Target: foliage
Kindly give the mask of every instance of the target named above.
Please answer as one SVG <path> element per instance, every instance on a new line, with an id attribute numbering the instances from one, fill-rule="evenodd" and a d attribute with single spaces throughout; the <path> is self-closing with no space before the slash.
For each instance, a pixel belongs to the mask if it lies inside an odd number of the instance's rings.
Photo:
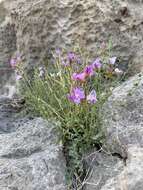
<path id="1" fill-rule="evenodd" d="M 96 59 L 92 61 L 91 60 L 89 53 L 82 49 L 77 47 L 69 52 L 65 50 L 56 49 L 55 53 L 52 53 L 52 61 L 49 60 L 50 68 L 45 65 L 35 69 L 32 79 L 29 79 L 23 71 L 23 66 L 19 58 L 15 58 L 11 60 L 12 67 L 16 69 L 17 79 L 23 80 L 22 93 L 26 100 L 27 105 L 32 112 L 47 119 L 57 119 L 61 124 L 59 128 L 61 136 L 60 139 L 64 145 L 64 151 L 68 159 L 69 172 L 72 176 L 75 172 L 78 174 L 82 173 L 83 168 L 81 164 L 81 159 L 84 153 L 91 148 L 102 141 L 103 135 L 100 124 L 101 120 L 99 116 L 100 110 L 103 104 L 110 93 L 113 87 L 122 73 L 123 72 L 116 67 L 116 57 L 112 57 L 111 52 L 109 47 L 103 46 L 100 51 L 100 55 L 97 55 Z"/>

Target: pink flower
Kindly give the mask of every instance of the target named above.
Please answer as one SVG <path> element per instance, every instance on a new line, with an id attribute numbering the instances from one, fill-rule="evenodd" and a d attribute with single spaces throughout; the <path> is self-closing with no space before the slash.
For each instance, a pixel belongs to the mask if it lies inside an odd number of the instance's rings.
<path id="1" fill-rule="evenodd" d="M 72 78 L 72 80 L 79 81 L 80 81 L 84 82 L 86 77 L 86 75 L 83 71 L 83 73 L 73 73 Z"/>
<path id="2" fill-rule="evenodd" d="M 72 102 L 76 104 L 80 104 L 82 100 L 86 99 L 85 98 L 85 94 L 83 89 L 79 87 L 75 87 L 77 88 L 73 88 L 70 94 L 68 94 L 68 99 Z"/>
<path id="3" fill-rule="evenodd" d="M 15 68 L 20 61 L 21 61 L 21 57 L 20 54 L 17 54 L 16 57 L 11 59 L 10 62 L 11 67 Z"/>
<path id="4" fill-rule="evenodd" d="M 13 57 L 10 61 L 10 63 L 11 67 L 15 67 L 17 63 L 17 60 L 14 58 Z"/>
<path id="5" fill-rule="evenodd" d="M 86 99 L 88 103 L 93 104 L 95 104 L 97 102 L 96 91 L 94 90 L 92 90 L 89 95 L 88 95 Z"/>
<path id="6" fill-rule="evenodd" d="M 80 65 L 82 63 L 80 57 L 77 57 L 76 61 L 78 65 L 79 64 Z"/>
<path id="7" fill-rule="evenodd" d="M 116 61 L 117 57 L 113 57 L 109 59 L 109 63 L 112 65 L 114 65 Z"/>
<path id="8" fill-rule="evenodd" d="M 101 62 L 100 58 L 97 58 L 92 64 L 93 68 L 98 69 L 100 69 L 102 65 Z"/>
<path id="9" fill-rule="evenodd" d="M 67 60 L 65 60 L 62 58 L 61 60 L 61 64 L 66 67 L 67 66 L 69 66 L 69 64 Z"/>
<path id="10" fill-rule="evenodd" d="M 16 80 L 18 80 L 22 79 L 22 76 L 18 74 L 16 74 Z"/>
<path id="11" fill-rule="evenodd" d="M 87 76 L 93 76 L 95 72 L 94 73 L 94 69 L 92 65 L 89 65 L 85 67 L 84 72 L 86 75 Z"/>
<path id="12" fill-rule="evenodd" d="M 72 80 L 79 81 L 80 81 L 84 82 L 86 78 L 86 77 L 91 76 L 93 76 L 95 73 L 92 65 L 88 65 L 88 67 L 87 65 L 82 73 L 73 73 L 72 78 Z"/>
<path id="13" fill-rule="evenodd" d="M 56 48 L 55 53 L 56 51 L 56 55 L 60 56 L 61 52 L 60 48 Z"/>
<path id="14" fill-rule="evenodd" d="M 67 56 L 67 57 L 70 62 L 76 60 L 76 54 L 72 52 L 69 52 Z"/>

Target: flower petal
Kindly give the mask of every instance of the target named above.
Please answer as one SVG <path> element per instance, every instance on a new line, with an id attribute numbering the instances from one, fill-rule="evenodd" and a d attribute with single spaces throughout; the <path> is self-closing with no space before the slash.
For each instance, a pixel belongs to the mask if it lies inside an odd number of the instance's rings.
<path id="1" fill-rule="evenodd" d="M 93 104 L 95 104 L 97 102 L 96 91 L 94 90 L 92 90 L 89 95 L 88 95 L 86 99 L 88 103 Z"/>
<path id="2" fill-rule="evenodd" d="M 112 65 L 114 65 L 116 61 L 117 57 L 113 57 L 109 59 L 109 63 Z"/>

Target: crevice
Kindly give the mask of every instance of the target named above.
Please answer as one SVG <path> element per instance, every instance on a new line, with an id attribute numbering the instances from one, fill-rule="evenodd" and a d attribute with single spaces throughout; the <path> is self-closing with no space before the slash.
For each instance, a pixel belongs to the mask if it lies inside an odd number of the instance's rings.
<path id="1" fill-rule="evenodd" d="M 40 148 L 42 147 L 37 147 L 36 149 L 24 152 L 24 150 L 20 149 L 22 150 L 19 149 L 18 151 L 18 149 L 14 152 L 6 154 L 1 156 L 1 158 L 12 159 L 16 159 L 27 158 L 34 154 L 39 153 L 45 151 Z"/>
<path id="2" fill-rule="evenodd" d="M 126 166 L 126 162 L 128 158 L 127 155 L 124 157 L 120 154 L 115 152 L 115 153 L 110 154 L 114 157 L 116 157 L 122 160 L 125 166 Z"/>

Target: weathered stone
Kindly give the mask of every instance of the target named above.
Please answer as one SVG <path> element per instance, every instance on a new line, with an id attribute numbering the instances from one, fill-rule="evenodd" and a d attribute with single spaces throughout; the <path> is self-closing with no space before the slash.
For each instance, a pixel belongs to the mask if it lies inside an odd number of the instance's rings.
<path id="1" fill-rule="evenodd" d="M 103 126 L 106 131 L 106 137 L 107 143 L 109 146 L 108 148 L 114 152 L 119 153 L 124 157 L 128 151 L 128 147 L 130 144 L 137 145 L 142 148 L 143 144 L 143 95 L 142 97 L 143 91 L 143 75 L 141 74 L 140 74 L 136 76 L 125 82 L 114 90 L 111 96 L 108 100 L 104 106 L 103 113 Z"/>
<path id="2" fill-rule="evenodd" d="M 108 151 L 108 155 L 101 153 L 95 154 L 91 153 L 94 162 L 89 161 L 92 165 L 93 172 L 88 181 L 87 180 L 86 190 L 90 190 L 94 189 L 101 190 L 142 190 L 143 184 L 143 166 L 142 162 L 143 158 L 143 95 L 143 75 L 142 73 L 131 78 L 113 90 L 112 95 L 108 99 L 103 108 L 102 114 L 103 122 L 103 126 L 105 133 L 106 138 L 105 143 L 106 151 Z M 99 177 L 101 173 L 102 178 Z M 119 160 L 117 156 L 121 158 Z M 100 159 L 98 158 L 100 154 Z"/>
<path id="3" fill-rule="evenodd" d="M 35 0 L 31 1 L 27 0 L 5 0 L 5 7 L 11 15 L 15 27 L 17 39 L 17 47 L 26 62 L 32 65 L 41 62 L 47 58 L 51 49 L 58 47 L 69 47 L 74 43 L 78 42 L 83 45 L 95 56 L 97 50 L 103 41 L 107 42 L 111 37 L 113 42 L 113 55 L 119 57 L 121 68 L 127 68 L 131 64 L 130 70 L 134 73 L 143 70 L 143 61 L 142 63 L 143 54 L 142 50 L 143 44 L 143 0 L 113 0 L 109 1 L 105 0 L 61 0 L 57 1 L 45 0 Z"/>
<path id="4" fill-rule="evenodd" d="M 132 146 L 128 151 L 129 155 L 127 162 L 127 164 L 124 168 L 122 172 L 116 177 L 110 178 L 110 179 L 106 181 L 106 184 L 100 189 L 103 190 L 129 190 L 142 190 L 143 184 L 143 162 L 142 164 L 143 156 L 143 149 L 141 148 L 136 147 Z"/>
<path id="5" fill-rule="evenodd" d="M 27 118 L 23 119 L 15 119 L 16 115 L 11 113 L 12 109 L 10 106 L 12 104 L 8 101 L 4 100 L 5 104 L 3 103 L 0 110 L 0 118 L 2 118 L 0 125 L 0 189 L 3 190 L 17 189 L 18 190 L 65 190 L 65 163 L 64 158 L 62 152 L 62 147 L 58 143 L 58 138 L 56 129 L 56 125 L 55 125 L 40 118 L 31 119 L 31 120 Z"/>
<path id="6" fill-rule="evenodd" d="M 16 37 L 15 28 L 14 24 L 11 23 L 11 20 L 9 16 L 8 18 L 8 10 L 5 8 L 4 7 L 3 1 L 0 1 L 0 95 L 7 95 L 9 90 L 6 86 L 6 88 L 2 88 L 9 83 L 13 83 L 13 81 L 12 74 L 13 76 L 13 71 L 10 67 L 10 63 L 9 65 L 10 59 L 11 57 L 16 50 Z"/>
<path id="7" fill-rule="evenodd" d="M 142 164 L 143 156 L 143 148 L 139 148 L 138 146 L 131 145 L 128 149 L 128 157 L 126 161 L 126 164 L 120 159 L 118 157 L 103 153 L 92 153 L 92 162 L 91 159 L 89 163 L 91 170 L 91 172 L 87 177 L 84 182 L 85 186 L 85 190 L 137 190 L 142 190 L 143 184 L 143 162 Z"/>
<path id="8" fill-rule="evenodd" d="M 116 178 L 122 171 L 124 167 L 124 164 L 122 160 L 117 157 L 112 156 L 112 155 L 101 152 L 97 152 L 93 153 L 93 151 L 91 155 L 88 155 L 88 158 L 86 158 L 88 167 L 87 166 L 87 171 L 88 171 L 90 167 L 91 169 L 90 173 L 85 180 L 85 190 L 99 190 L 106 184 L 107 180 L 109 180 L 113 178 Z"/>

